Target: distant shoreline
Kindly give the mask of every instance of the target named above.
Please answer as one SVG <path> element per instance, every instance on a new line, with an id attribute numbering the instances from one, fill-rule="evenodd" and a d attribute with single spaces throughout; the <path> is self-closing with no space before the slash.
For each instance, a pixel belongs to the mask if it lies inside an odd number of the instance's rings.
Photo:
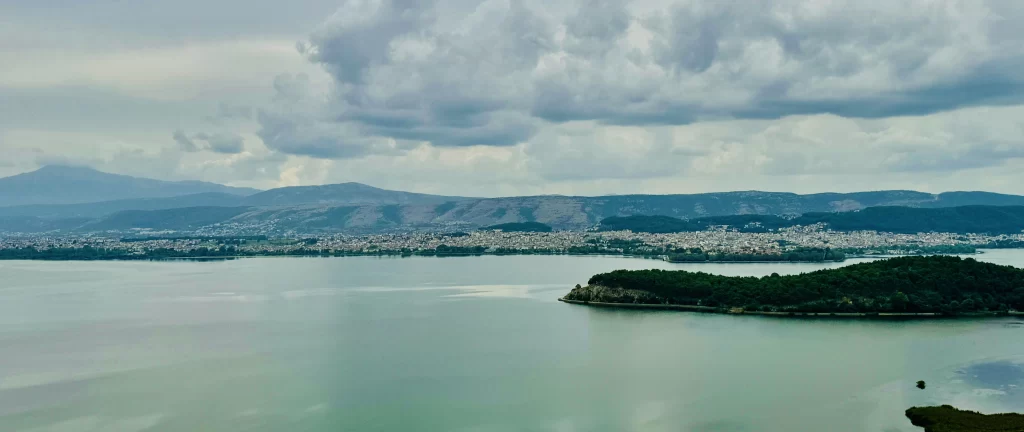
<path id="1" fill-rule="evenodd" d="M 905 313 L 889 312 L 869 313 L 859 312 L 855 313 L 803 312 L 780 312 L 748 311 L 737 308 L 728 309 L 704 306 L 668 304 L 615 303 L 605 302 L 591 302 L 558 298 L 560 302 L 577 305 L 604 308 L 633 309 L 662 310 L 670 310 L 732 315 L 752 315 L 793 318 L 864 318 L 897 319 L 907 318 L 920 319 L 976 318 L 1015 316 L 1024 316 L 1024 312 L 1020 311 L 996 312 L 983 312 L 963 313 L 955 315 L 945 315 L 941 313 Z"/>
<path id="2" fill-rule="evenodd" d="M 140 255 L 126 254 L 118 255 L 72 256 L 46 255 L 44 250 L 29 254 L 15 255 L 5 255 L 0 249 L 0 261 L 22 260 L 27 261 L 162 261 L 185 260 L 230 260 L 250 258 L 285 257 L 312 258 L 377 257 L 435 257 L 439 258 L 477 256 L 524 256 L 528 255 L 547 256 L 614 257 L 648 259 L 657 260 L 673 264 L 819 264 L 842 263 L 852 259 L 879 259 L 904 256 L 943 255 L 976 255 L 985 253 L 980 249 L 973 253 L 956 253 L 881 255 L 848 255 L 841 259 L 819 260 L 772 260 L 754 259 L 673 261 L 666 255 L 621 254 L 607 253 L 532 252 L 528 251 L 516 252 L 455 252 L 433 253 L 429 251 L 414 253 L 398 251 L 366 252 L 322 252 L 311 250 L 299 252 L 292 251 L 277 253 L 262 253 L 219 255 Z"/>
<path id="3" fill-rule="evenodd" d="M 183 260 L 229 260 L 251 258 L 282 257 L 305 258 L 381 257 L 409 258 L 414 257 L 435 257 L 439 258 L 452 257 L 485 256 L 551 256 L 608 257 L 634 258 L 658 260 L 674 264 L 750 264 L 759 263 L 763 264 L 778 263 L 831 263 L 844 262 L 840 260 L 716 260 L 694 261 L 671 261 L 660 255 L 617 254 L 601 253 L 546 253 L 532 252 L 512 253 L 508 252 L 456 253 L 353 253 L 294 253 L 260 254 L 189 256 L 184 255 L 180 256 L 114 255 L 87 257 L 80 256 L 76 257 L 45 256 L 40 254 L 16 256 L 0 254 L 0 261 L 22 260 L 27 261 L 160 261 Z"/>

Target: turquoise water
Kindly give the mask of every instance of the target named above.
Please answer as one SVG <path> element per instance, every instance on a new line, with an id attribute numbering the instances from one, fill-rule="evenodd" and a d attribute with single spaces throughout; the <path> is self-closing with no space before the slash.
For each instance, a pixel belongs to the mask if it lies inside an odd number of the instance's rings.
<path id="1" fill-rule="evenodd" d="M 597 309 L 559 303 L 557 298 L 595 273 L 622 268 L 678 268 L 734 275 L 802 272 L 840 264 L 672 264 L 650 260 L 605 257 L 515 256 L 446 258 L 268 258 L 203 262 L 0 262 L 0 431 L 804 431 L 914 431 L 901 412 L 911 405 L 946 403 L 986 411 L 1024 410 L 1024 368 L 1024 324 L 1015 319 L 912 321 L 800 320 L 672 312 Z M 1004 250 L 985 253 L 980 259 L 1024 267 L 1024 251 Z M 926 391 L 913 387 L 919 378 L 929 382 Z"/>

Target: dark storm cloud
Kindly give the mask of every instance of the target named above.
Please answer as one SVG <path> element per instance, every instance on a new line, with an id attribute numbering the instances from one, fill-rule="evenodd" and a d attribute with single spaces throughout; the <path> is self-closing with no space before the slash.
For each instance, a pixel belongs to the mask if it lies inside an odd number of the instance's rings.
<path id="1" fill-rule="evenodd" d="M 282 153 L 332 159 L 357 157 L 367 154 L 370 147 L 367 139 L 339 125 L 318 121 L 302 116 L 290 116 L 284 113 L 267 111 L 260 111 L 257 116 L 261 129 L 256 133 L 268 148 Z"/>
<path id="2" fill-rule="evenodd" d="M 627 9 L 624 2 L 612 0 L 585 0 L 578 9 L 565 20 L 565 26 L 568 34 L 582 42 L 608 43 L 616 40 L 626 31 L 632 18 Z"/>
<path id="3" fill-rule="evenodd" d="M 498 146 L 508 146 L 523 142 L 531 137 L 536 130 L 536 125 L 527 118 L 495 118 L 504 116 L 515 115 L 514 113 L 488 113 L 480 115 L 481 118 L 470 121 L 470 117 L 462 117 L 456 116 L 450 117 L 442 124 L 421 124 L 414 127 L 385 127 L 380 124 L 368 128 L 367 132 L 381 136 L 389 136 L 394 138 L 415 141 L 428 141 L 437 146 L 470 146 L 475 145 Z"/>
<path id="4" fill-rule="evenodd" d="M 310 53 L 311 60 L 324 64 L 341 82 L 357 82 L 361 80 L 366 69 L 374 64 L 385 62 L 389 59 L 390 44 L 393 40 L 408 34 L 415 34 L 433 21 L 432 10 L 433 2 L 428 0 L 388 0 L 386 1 L 351 1 L 342 7 L 318 30 L 311 35 L 310 45 L 313 49 Z"/>
<path id="5" fill-rule="evenodd" d="M 701 7 L 679 6 L 673 7 L 664 14 L 663 34 L 655 43 L 653 53 L 654 60 L 671 71 L 681 70 L 696 73 L 704 72 L 713 64 L 719 51 L 719 42 L 723 35 L 736 30 L 729 27 L 737 25 L 738 11 L 729 11 L 728 7 L 737 3 L 730 1 L 707 3 Z M 755 4 L 747 7 L 759 9 Z"/>
<path id="6" fill-rule="evenodd" d="M 1012 66 L 1005 69 L 984 65 L 976 72 L 964 78 L 921 88 L 881 95 L 872 95 L 865 97 L 852 96 L 842 100 L 800 100 L 777 98 L 766 98 L 758 105 L 736 110 L 730 113 L 739 118 L 773 119 L 788 115 L 829 113 L 845 117 L 866 118 L 881 118 L 899 116 L 919 116 L 966 107 L 1014 105 L 1024 103 L 1024 81 L 1002 71 L 1011 71 Z"/>

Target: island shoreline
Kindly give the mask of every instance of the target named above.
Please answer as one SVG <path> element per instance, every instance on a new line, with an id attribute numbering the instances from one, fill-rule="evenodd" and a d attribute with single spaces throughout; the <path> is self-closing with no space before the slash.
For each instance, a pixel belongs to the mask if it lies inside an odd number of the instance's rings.
<path id="1" fill-rule="evenodd" d="M 813 312 L 779 312 L 751 311 L 719 308 L 706 306 L 666 304 L 594 302 L 557 298 L 559 302 L 576 305 L 615 309 L 652 310 L 665 310 L 706 313 L 725 315 L 745 315 L 790 318 L 831 318 L 854 319 L 950 319 L 1007 317 L 1012 316 L 1024 316 L 1024 312 L 1020 311 L 962 313 L 955 315 L 950 315 L 934 312 L 916 313 L 894 312 L 881 312 L 875 313 L 867 312 L 845 313 Z"/>

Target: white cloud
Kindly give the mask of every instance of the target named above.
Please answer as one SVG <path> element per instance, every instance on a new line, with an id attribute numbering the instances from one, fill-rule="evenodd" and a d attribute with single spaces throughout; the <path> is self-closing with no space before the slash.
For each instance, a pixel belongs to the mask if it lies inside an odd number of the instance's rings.
<path id="1" fill-rule="evenodd" d="M 602 126 L 594 123 L 568 124 L 543 131 L 528 144 L 527 151 L 537 172 L 550 180 L 575 179 L 758 175 L 780 176 L 793 175 L 876 175 L 890 173 L 912 173 L 945 172 L 1001 166 L 1012 160 L 1024 158 L 1024 121 L 1019 120 L 1024 113 L 1024 106 L 971 108 L 923 116 L 911 116 L 876 119 L 850 119 L 828 114 L 793 116 L 775 120 L 739 120 L 711 121 L 679 126 Z"/>

